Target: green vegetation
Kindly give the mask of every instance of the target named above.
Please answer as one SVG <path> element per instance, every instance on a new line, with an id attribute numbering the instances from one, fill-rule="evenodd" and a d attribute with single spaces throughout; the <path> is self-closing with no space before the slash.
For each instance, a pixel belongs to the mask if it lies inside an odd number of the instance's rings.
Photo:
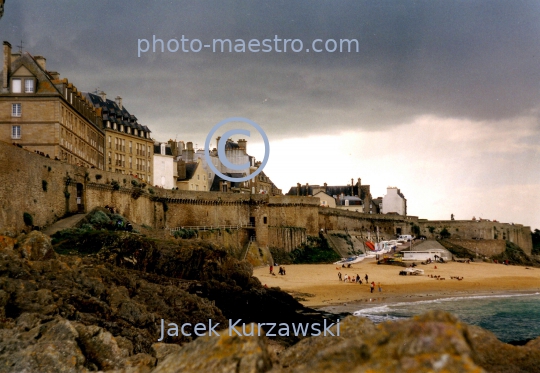
<path id="1" fill-rule="evenodd" d="M 441 235 L 439 236 L 443 239 L 449 238 L 451 235 L 451 234 L 447 229 L 446 227 L 442 229 L 439 234 Z"/>
<path id="2" fill-rule="evenodd" d="M 533 233 L 532 231 L 532 237 L 533 245 L 532 254 L 536 255 L 540 255 L 540 231 L 539 229 L 535 229 Z"/>
<path id="3" fill-rule="evenodd" d="M 540 267 L 540 261 L 536 259 L 530 257 L 517 245 L 509 241 L 506 241 L 506 246 L 505 251 L 498 255 L 491 257 L 499 262 L 503 262 L 507 259 L 511 265 L 522 265 Z"/>
<path id="4" fill-rule="evenodd" d="M 413 235 L 417 237 L 419 237 L 421 235 L 421 231 L 419 226 L 413 223 L 411 223 L 412 225 L 411 230 Z"/>
<path id="5" fill-rule="evenodd" d="M 155 192 L 153 188 L 148 188 L 148 191 L 152 196 Z"/>
<path id="6" fill-rule="evenodd" d="M 105 212 L 101 211 L 98 210 L 92 214 L 91 215 L 89 219 L 90 224 L 94 225 L 99 227 L 110 223 L 111 219 L 107 215 Z"/>
<path id="7" fill-rule="evenodd" d="M 65 190 L 64 193 L 65 198 L 68 199 L 70 198 L 70 194 L 69 191 Z"/>
<path id="8" fill-rule="evenodd" d="M 112 187 L 113 185 L 113 190 L 119 190 L 120 188 L 120 183 L 119 185 L 118 181 L 114 180 L 112 181 L 111 182 Z"/>
<path id="9" fill-rule="evenodd" d="M 131 180 L 131 182 L 132 186 L 137 187 L 141 186 L 140 185 L 136 180 Z"/>
<path id="10" fill-rule="evenodd" d="M 428 226 L 428 229 L 431 234 L 433 234 L 435 230 L 435 227 L 431 226 Z"/>
<path id="11" fill-rule="evenodd" d="M 100 174 L 96 174 L 95 177 L 96 181 L 100 180 L 102 177 L 102 175 Z"/>
<path id="12" fill-rule="evenodd" d="M 26 226 L 33 226 L 33 218 L 31 214 L 27 212 L 24 212 L 23 215 L 23 220 Z"/>
<path id="13" fill-rule="evenodd" d="M 274 249 L 270 249 L 273 257 L 276 262 L 286 264 L 303 264 L 326 263 L 331 263 L 341 259 L 339 255 L 334 250 L 330 248 L 326 239 L 311 236 L 307 236 L 307 243 L 300 248 L 298 248 L 289 253 L 282 250 Z"/>
<path id="14" fill-rule="evenodd" d="M 42 180 L 42 187 L 43 191 L 47 191 L 48 186 L 48 182 L 46 180 Z"/>
<path id="15" fill-rule="evenodd" d="M 139 187 L 136 187 L 132 189 L 131 196 L 133 199 L 137 199 L 143 194 L 143 190 Z"/>
<path id="16" fill-rule="evenodd" d="M 174 237 L 176 238 L 187 239 L 192 238 L 197 236 L 197 232 L 196 230 L 188 229 L 181 229 L 179 230 L 174 232 Z"/>

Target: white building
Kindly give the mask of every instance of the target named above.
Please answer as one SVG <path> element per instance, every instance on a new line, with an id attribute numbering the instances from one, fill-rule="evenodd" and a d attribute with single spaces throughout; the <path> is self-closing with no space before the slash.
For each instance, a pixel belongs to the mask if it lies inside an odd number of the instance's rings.
<path id="1" fill-rule="evenodd" d="M 166 143 L 154 143 L 153 171 L 153 185 L 167 189 L 171 189 L 176 186 L 176 167 L 170 145 Z"/>
<path id="2" fill-rule="evenodd" d="M 396 214 L 405 216 L 407 213 L 407 209 L 406 200 L 404 196 L 397 187 L 387 187 L 387 194 L 383 197 L 382 204 L 382 214 Z"/>

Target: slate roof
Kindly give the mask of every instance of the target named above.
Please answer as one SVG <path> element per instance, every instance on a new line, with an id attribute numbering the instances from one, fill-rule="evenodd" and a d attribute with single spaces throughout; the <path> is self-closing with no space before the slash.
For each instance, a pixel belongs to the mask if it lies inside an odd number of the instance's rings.
<path id="1" fill-rule="evenodd" d="M 326 190 L 326 194 L 333 196 L 340 196 L 343 192 L 344 196 L 351 196 L 351 186 L 327 186 Z M 360 185 L 360 192 L 357 184 L 353 186 L 353 196 L 357 196 L 364 201 L 369 192 L 369 185 Z M 300 196 L 313 195 L 313 188 L 310 184 L 306 191 L 306 186 L 302 185 L 300 188 Z M 291 187 L 287 195 L 297 195 L 297 187 Z M 320 186 L 315 186 L 318 188 L 323 188 Z"/>
<path id="2" fill-rule="evenodd" d="M 149 138 L 150 130 L 147 126 L 143 126 L 137 122 L 136 116 L 129 113 L 123 104 L 121 109 L 115 101 L 107 99 L 103 101 L 102 97 L 96 94 L 88 92 L 82 93 L 89 99 L 96 108 L 102 108 L 102 116 L 105 127 L 107 120 L 113 123 L 121 124 L 126 127 L 130 127 L 147 133 L 147 138 Z"/>
<path id="3" fill-rule="evenodd" d="M 178 177 L 177 181 L 184 181 L 191 180 L 196 171 L 197 167 L 200 164 L 197 162 L 186 162 L 185 166 L 186 168 L 186 178 L 183 179 L 179 178 Z"/>
<path id="4" fill-rule="evenodd" d="M 221 190 L 221 185 L 224 180 L 220 176 L 216 175 L 215 175 L 211 186 L 210 191 L 220 192 Z M 235 178 L 239 178 L 245 176 L 244 174 L 240 173 L 223 173 L 227 176 L 229 176 Z M 238 188 L 242 187 L 243 182 L 231 182 L 230 184 L 231 188 Z"/>

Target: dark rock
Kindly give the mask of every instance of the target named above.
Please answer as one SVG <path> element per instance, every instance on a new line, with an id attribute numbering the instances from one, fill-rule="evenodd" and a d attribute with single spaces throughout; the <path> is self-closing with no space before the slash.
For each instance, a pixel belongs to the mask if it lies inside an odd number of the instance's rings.
<path id="1" fill-rule="evenodd" d="M 181 350 L 181 346 L 176 344 L 156 343 L 151 346 L 151 351 L 152 355 L 156 358 L 158 363 L 159 363 L 165 359 L 168 355 L 179 352 Z"/>
<path id="2" fill-rule="evenodd" d="M 266 346 L 265 337 L 251 336 L 251 337 L 234 335 L 230 337 L 228 330 L 220 332 L 220 336 L 204 337 L 199 338 L 195 341 L 183 346 L 179 352 L 171 354 L 158 364 L 153 373 L 188 373 L 192 372 L 196 373 L 205 372 L 240 373 L 250 373 L 267 372 L 271 367 L 271 359 Z M 247 333 L 251 332 L 250 326 L 246 326 Z"/>
<path id="3" fill-rule="evenodd" d="M 29 260 L 36 261 L 54 259 L 56 256 L 52 246 L 50 237 L 38 231 L 33 231 L 28 234 L 23 236 L 17 240 L 17 251 L 20 253 L 21 257 Z"/>

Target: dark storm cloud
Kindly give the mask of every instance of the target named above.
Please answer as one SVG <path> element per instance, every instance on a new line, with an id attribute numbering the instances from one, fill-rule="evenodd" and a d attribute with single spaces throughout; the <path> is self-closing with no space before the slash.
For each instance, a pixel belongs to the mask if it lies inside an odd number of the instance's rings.
<path id="1" fill-rule="evenodd" d="M 120 94 L 128 108 L 156 133 L 167 137 L 179 132 L 202 137 L 209 126 L 228 116 L 245 116 L 267 125 L 276 136 L 327 133 L 355 128 L 384 129 L 409 121 L 421 114 L 487 120 L 511 118 L 527 114 L 538 105 L 540 89 L 540 3 L 533 1 L 344 1 L 334 2 L 294 1 L 132 1 L 128 2 L 106 1 L 78 2 L 66 1 L 8 1 L 4 17 L 0 22 L 0 34 L 15 45 L 22 37 L 29 52 L 47 56 L 49 69 L 57 70 L 83 90 L 103 89 L 113 97 Z M 151 39 L 153 35 L 165 40 L 184 36 L 209 42 L 213 38 L 293 38 L 301 39 L 306 47 L 314 38 L 357 38 L 360 45 L 360 53 L 209 53 L 146 53 L 137 59 L 137 38 Z"/>

